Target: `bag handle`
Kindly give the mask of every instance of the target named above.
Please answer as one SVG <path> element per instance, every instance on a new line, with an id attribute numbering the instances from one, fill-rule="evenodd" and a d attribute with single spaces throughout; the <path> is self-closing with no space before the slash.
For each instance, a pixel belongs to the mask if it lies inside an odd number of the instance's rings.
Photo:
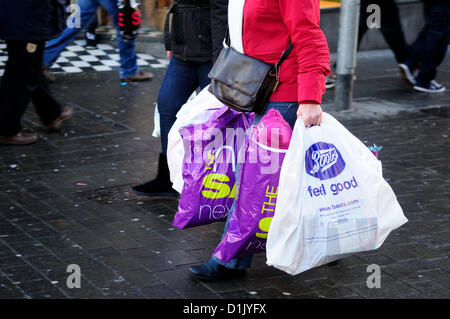
<path id="1" fill-rule="evenodd" d="M 294 44 L 293 46 L 292 42 L 289 42 L 289 46 L 283 52 L 283 53 L 277 63 L 275 63 L 275 75 L 278 80 L 278 70 L 279 70 L 282 63 L 288 58 L 289 54 L 291 54 L 293 48 L 294 50 Z M 231 46 L 230 32 L 230 28 L 227 28 L 227 30 L 225 34 L 225 41 L 224 39 L 225 44 L 229 47 Z"/>
<path id="2" fill-rule="evenodd" d="M 223 151 L 223 149 L 229 149 L 231 150 L 233 155 L 232 170 L 234 173 L 236 170 L 236 155 L 234 150 L 231 146 L 227 145 L 223 145 L 223 146 L 219 148 L 216 152 L 216 160 L 218 157 L 219 152 Z M 217 170 L 217 159 L 214 163 L 213 170 L 215 173 Z"/>
<path id="3" fill-rule="evenodd" d="M 287 48 L 282 54 L 281 58 L 279 60 L 275 65 L 275 69 L 278 70 L 281 65 L 287 58 L 293 49 L 293 44 L 290 42 L 289 46 Z M 229 28 L 227 28 L 226 31 L 225 39 L 225 43 L 229 48 L 231 45 L 230 35 L 229 32 Z"/>
<path id="4" fill-rule="evenodd" d="M 287 58 L 293 49 L 293 44 L 290 42 L 289 46 L 287 48 L 283 53 L 279 61 L 276 63 L 275 68 L 278 69 L 281 65 Z"/>

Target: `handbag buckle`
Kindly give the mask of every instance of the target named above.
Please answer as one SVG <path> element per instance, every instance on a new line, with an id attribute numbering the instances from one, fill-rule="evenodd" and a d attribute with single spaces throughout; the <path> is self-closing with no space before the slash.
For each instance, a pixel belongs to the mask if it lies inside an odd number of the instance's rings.
<path id="1" fill-rule="evenodd" d="M 275 92 L 276 88 L 277 89 L 279 82 L 278 78 L 276 81 L 273 89 L 272 92 Z"/>
<path id="2" fill-rule="evenodd" d="M 278 86 L 280 81 L 279 82 L 278 68 L 276 64 L 274 67 L 269 73 L 271 76 L 275 77 L 276 81 L 275 82 L 274 88 L 273 88 L 272 92 L 276 92 L 274 91 L 276 90 Z"/>

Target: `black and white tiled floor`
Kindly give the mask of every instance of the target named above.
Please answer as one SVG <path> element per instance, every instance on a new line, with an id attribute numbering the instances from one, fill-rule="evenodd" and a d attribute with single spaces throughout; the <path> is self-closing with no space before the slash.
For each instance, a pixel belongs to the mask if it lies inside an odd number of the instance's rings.
<path id="1" fill-rule="evenodd" d="M 107 44 L 98 44 L 96 49 L 86 49 L 85 44 L 85 40 L 76 40 L 68 46 L 66 48 L 52 66 L 51 68 L 51 72 L 56 73 L 77 73 L 90 70 L 97 71 L 110 71 L 120 67 L 120 63 L 119 50 L 111 45 Z M 158 58 L 148 54 L 142 53 L 137 53 L 138 60 L 137 61 L 138 66 L 154 68 L 165 68 L 169 61 L 165 59 Z M 7 59 L 6 45 L 4 42 L 0 42 L 0 76 L 3 75 Z"/>

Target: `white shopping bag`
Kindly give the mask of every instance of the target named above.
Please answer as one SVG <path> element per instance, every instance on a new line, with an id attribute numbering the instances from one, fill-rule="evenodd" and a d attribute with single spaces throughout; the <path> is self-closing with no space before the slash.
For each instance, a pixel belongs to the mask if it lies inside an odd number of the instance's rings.
<path id="1" fill-rule="evenodd" d="M 392 189 L 382 177 L 381 162 L 377 160 L 370 150 L 329 114 L 323 113 L 322 125 L 306 129 L 301 118 L 297 119 L 289 148 L 283 163 L 281 171 L 276 209 L 269 229 L 266 248 L 267 264 L 293 275 L 357 252 L 378 249 L 391 231 L 399 227 L 407 221 Z"/>
<path id="2" fill-rule="evenodd" d="M 152 137 L 158 138 L 159 136 L 160 138 L 160 118 L 158 109 L 158 105 L 155 106 L 154 117 L 154 129 L 152 133 Z"/>
<path id="3" fill-rule="evenodd" d="M 167 158 L 170 175 L 170 179 L 173 184 L 172 186 L 177 192 L 182 193 L 184 182 L 182 176 L 182 170 L 184 154 L 184 149 L 182 139 L 179 131 L 182 127 L 193 124 L 200 124 L 206 122 L 215 111 L 224 106 L 225 105 L 214 97 L 208 90 L 209 84 L 199 94 L 193 94 L 185 104 L 181 108 L 177 114 L 177 119 L 168 134 L 168 141 Z"/>
<path id="4" fill-rule="evenodd" d="M 158 104 L 156 104 L 154 114 L 154 129 L 152 133 L 152 137 L 158 138 L 161 134 L 160 127 L 160 116 L 158 106 Z M 188 99 L 188 101 L 192 100 L 196 96 L 196 92 L 194 91 Z"/>

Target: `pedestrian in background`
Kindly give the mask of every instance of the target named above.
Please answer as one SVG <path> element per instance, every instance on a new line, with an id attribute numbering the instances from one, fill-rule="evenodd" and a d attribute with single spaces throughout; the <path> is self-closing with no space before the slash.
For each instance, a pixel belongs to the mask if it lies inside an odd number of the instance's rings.
<path id="1" fill-rule="evenodd" d="M 408 47 L 402 27 L 398 8 L 394 0 L 361 0 L 359 28 L 358 33 L 358 51 L 363 38 L 369 27 L 367 21 L 372 12 L 367 8 L 371 5 L 378 5 L 380 12 L 381 21 L 379 21 L 379 28 L 385 40 L 393 52 L 396 60 L 398 64 L 403 63 L 409 58 Z"/>
<path id="2" fill-rule="evenodd" d="M 393 52 L 398 65 L 401 70 L 402 66 L 409 57 L 408 47 L 403 30 L 397 5 L 396 5 L 395 0 L 361 0 L 360 7 L 360 14 L 358 34 L 357 51 L 359 48 L 364 36 L 369 28 L 368 23 L 368 19 L 374 12 L 370 10 L 368 11 L 369 6 L 373 5 L 377 5 L 379 9 L 381 21 L 378 21 L 378 25 L 383 37 Z M 335 86 L 336 78 L 336 72 L 334 71 L 327 79 L 327 88 L 332 88 Z M 336 63 L 333 67 L 336 68 Z"/>
<path id="3" fill-rule="evenodd" d="M 159 155 L 157 177 L 151 181 L 132 187 L 134 193 L 145 196 L 178 196 L 177 192 L 173 190 L 167 160 L 168 134 L 176 119 L 176 115 L 182 106 L 193 92 L 198 88 L 202 89 L 210 83 L 208 74 L 222 49 L 227 27 L 227 8 L 228 0 L 175 0 L 166 18 L 164 34 L 165 45 L 170 61 L 159 92 L 157 104 L 160 116 L 161 142 L 162 151 Z"/>
<path id="4" fill-rule="evenodd" d="M 59 37 L 48 42 L 46 46 L 44 57 L 45 72 L 50 79 L 52 79 L 51 73 L 49 75 L 49 70 L 52 65 L 57 59 L 61 53 L 75 38 L 80 31 L 89 26 L 96 17 L 97 8 L 100 6 L 104 7 L 109 14 L 113 19 L 115 27 L 117 31 L 117 37 L 120 59 L 120 80 L 123 82 L 147 81 L 153 79 L 153 74 L 149 72 L 145 72 L 140 70 L 137 64 L 137 58 L 135 50 L 135 40 L 124 40 L 118 24 L 118 9 L 117 0 L 78 0 L 78 4 L 80 11 L 80 27 L 67 27 Z"/>
<path id="5" fill-rule="evenodd" d="M 96 16 L 95 17 L 91 23 L 90 23 L 86 29 L 85 36 L 86 44 L 86 48 L 89 49 L 95 49 L 97 46 L 97 40 L 96 29 L 98 26 L 98 20 Z"/>
<path id="6" fill-rule="evenodd" d="M 450 33 L 450 4 L 449 0 L 423 0 L 423 9 L 425 24 L 423 28 L 416 39 L 409 48 L 409 57 L 404 63 L 400 65 L 404 78 L 412 85 L 415 90 L 428 93 L 437 93 L 445 91 L 445 87 L 434 80 L 437 74 L 437 69 L 444 59 L 448 48 Z"/>
<path id="7" fill-rule="evenodd" d="M 34 105 L 43 125 L 50 130 L 58 129 L 64 121 L 72 116 L 73 109 L 67 106 L 63 109 L 61 105 L 52 95 L 42 72 L 43 53 L 46 41 L 59 35 L 65 27 L 64 0 L 32 0 L 20 1 L 0 0 L 0 38 L 6 40 L 8 55 L 8 59 L 0 88 L 0 144 L 17 145 L 35 143 L 38 139 L 37 134 L 22 132 L 21 119 L 27 108 L 30 98 Z"/>

